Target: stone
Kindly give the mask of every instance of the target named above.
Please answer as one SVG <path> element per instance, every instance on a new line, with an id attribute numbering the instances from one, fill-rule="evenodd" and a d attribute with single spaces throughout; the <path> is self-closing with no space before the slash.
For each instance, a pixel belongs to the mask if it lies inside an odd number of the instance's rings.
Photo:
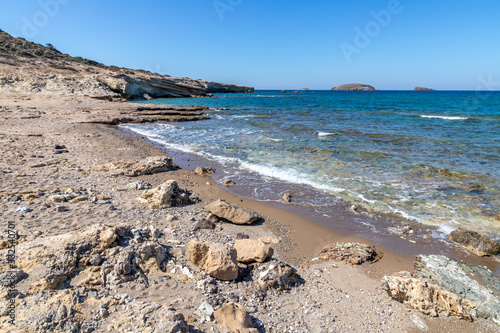
<path id="1" fill-rule="evenodd" d="M 102 257 L 101 256 L 99 253 L 95 253 L 97 254 L 93 254 L 89 260 L 89 262 L 91 265 L 96 266 L 100 265 L 102 261 Z"/>
<path id="2" fill-rule="evenodd" d="M 117 238 L 117 236 L 114 230 L 112 229 L 107 229 L 100 232 L 99 237 L 100 242 L 106 246 L 110 246 Z"/>
<path id="3" fill-rule="evenodd" d="M 225 200 L 219 199 L 205 206 L 206 210 L 216 216 L 223 219 L 235 224 L 251 224 L 258 221 L 262 220 L 262 217 L 256 213 L 252 211 L 228 204 Z"/>
<path id="4" fill-rule="evenodd" d="M 333 244 L 325 247 L 320 251 L 320 259 L 326 260 L 345 261 L 352 264 L 361 264 L 365 262 L 376 262 L 382 258 L 382 253 L 376 253 L 375 248 L 366 244 L 354 243 L 337 242 Z"/>
<path id="5" fill-rule="evenodd" d="M 173 207 L 193 203 L 195 198 L 188 192 L 179 188 L 177 182 L 173 180 L 169 180 L 161 185 L 153 189 L 144 191 L 142 195 L 137 198 L 140 202 L 147 204 L 150 208 L 155 209 L 161 209 Z"/>
<path id="6" fill-rule="evenodd" d="M 235 185 L 235 182 L 232 180 L 228 178 L 227 178 L 223 180 L 222 183 L 227 186 L 231 186 Z"/>
<path id="7" fill-rule="evenodd" d="M 61 145 L 55 144 L 57 145 L 54 145 L 53 149 L 57 150 L 61 149 L 65 149 L 66 148 L 65 145 Z"/>
<path id="8" fill-rule="evenodd" d="M 194 172 L 195 172 L 195 174 L 203 176 L 209 176 L 215 173 L 215 169 L 214 169 L 210 167 L 197 167 Z"/>
<path id="9" fill-rule="evenodd" d="M 283 194 L 283 198 L 284 202 L 289 203 L 291 202 L 292 196 L 290 192 L 287 192 Z"/>
<path id="10" fill-rule="evenodd" d="M 471 320 L 479 317 L 484 318 L 489 318 L 500 325 L 500 278 L 484 267 L 465 263 L 440 255 L 419 255 L 414 263 L 414 270 L 412 274 L 406 272 L 383 277 L 382 287 L 395 299 L 409 305 L 426 314 L 435 315 L 441 314 L 457 316 L 467 320 Z"/>
<path id="11" fill-rule="evenodd" d="M 59 206 L 55 206 L 54 209 L 55 212 L 64 212 L 69 211 L 69 208 L 65 206 L 57 205 Z"/>
<path id="12" fill-rule="evenodd" d="M 498 255 L 500 252 L 500 243 L 488 238 L 482 236 L 475 232 L 459 228 L 450 233 L 449 238 L 450 240 L 460 244 L 461 245 L 470 252 L 474 254 L 479 256 L 483 256 Z"/>
<path id="13" fill-rule="evenodd" d="M 300 284 L 302 280 L 300 276 L 292 266 L 277 260 L 271 260 L 259 265 L 257 270 L 254 270 L 253 275 L 253 279 L 257 288 L 264 290 L 274 289 L 279 290 L 288 290 Z"/>
<path id="14" fill-rule="evenodd" d="M 244 233 L 237 233 L 235 237 L 236 240 L 243 239 L 248 239 L 250 238 L 249 235 L 248 235 Z"/>
<path id="15" fill-rule="evenodd" d="M 20 213 L 24 214 L 32 211 L 31 207 L 29 206 L 19 206 L 21 207 L 17 207 L 14 211 L 14 212 L 19 213 Z"/>
<path id="16" fill-rule="evenodd" d="M 49 196 L 49 200 L 53 202 L 62 202 L 66 201 L 66 197 L 63 195 L 58 195 L 57 194 Z"/>
<path id="17" fill-rule="evenodd" d="M 254 328 L 251 320 L 244 306 L 234 302 L 230 302 L 214 312 L 214 316 L 217 322 L 222 326 L 227 329 L 232 333 L 256 333 L 259 331 L 255 328 Z"/>
<path id="18" fill-rule="evenodd" d="M 112 170 L 120 171 L 124 175 L 130 177 L 134 177 L 169 171 L 175 169 L 172 159 L 165 156 L 152 156 L 140 161 L 128 161 L 114 162 L 110 163 L 94 168 L 94 170 L 99 171 L 114 171 Z"/>
<path id="19" fill-rule="evenodd" d="M 8 284 L 17 284 L 25 275 L 24 271 L 18 268 L 13 268 L 15 269 L 10 269 L 5 272 L 6 273 L 0 274 L 0 285 L 4 286 Z"/>
<path id="20" fill-rule="evenodd" d="M 211 230 L 215 229 L 215 224 L 207 220 L 204 219 L 198 222 L 197 223 L 195 227 L 198 229 L 202 229 Z"/>
<path id="21" fill-rule="evenodd" d="M 71 203 L 75 203 L 78 202 L 87 201 L 87 197 L 82 195 L 80 196 L 78 196 L 68 201 Z"/>
<path id="22" fill-rule="evenodd" d="M 125 188 L 128 190 L 142 190 L 151 189 L 152 187 L 153 186 L 149 183 L 145 181 L 136 181 L 138 182 L 133 182 L 126 185 Z"/>
<path id="23" fill-rule="evenodd" d="M 188 243 L 188 259 L 194 264 L 211 276 L 219 280 L 225 280 L 227 281 L 236 279 L 238 276 L 238 266 L 236 258 L 236 250 L 228 245 L 220 243 L 205 242 L 201 241 L 193 240 Z"/>
<path id="24" fill-rule="evenodd" d="M 236 240 L 234 246 L 237 252 L 237 261 L 244 263 L 258 262 L 262 263 L 267 259 L 272 257 L 274 251 L 271 247 L 259 240 L 247 239 L 240 239 Z"/>
<path id="25" fill-rule="evenodd" d="M 213 307 L 208 303 L 207 302 L 203 302 L 194 313 L 196 315 L 201 319 L 205 321 L 210 321 L 214 311 Z"/>

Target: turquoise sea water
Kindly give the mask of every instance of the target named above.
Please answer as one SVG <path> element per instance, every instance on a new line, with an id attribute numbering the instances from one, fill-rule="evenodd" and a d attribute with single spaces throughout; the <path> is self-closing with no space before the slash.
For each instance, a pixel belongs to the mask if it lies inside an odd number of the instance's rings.
<path id="1" fill-rule="evenodd" d="M 341 200 L 373 212 L 392 214 L 415 222 L 440 228 L 444 233 L 461 226 L 500 238 L 500 124 L 500 92 L 421 92 L 399 91 L 357 92 L 302 91 L 298 94 L 282 94 L 275 91 L 258 91 L 253 94 L 219 94 L 214 98 L 153 100 L 157 104 L 202 105 L 210 107 L 213 119 L 199 122 L 142 124 L 124 126 L 168 147 L 200 155 L 224 165 L 225 174 L 237 180 L 239 185 L 257 185 L 253 195 L 257 199 L 279 201 L 288 183 L 298 203 L 323 209 L 329 205 L 329 201 Z"/>

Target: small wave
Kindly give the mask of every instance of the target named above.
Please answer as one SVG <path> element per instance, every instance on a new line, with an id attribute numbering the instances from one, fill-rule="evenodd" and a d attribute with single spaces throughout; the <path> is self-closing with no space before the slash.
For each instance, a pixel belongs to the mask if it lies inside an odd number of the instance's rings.
<path id="1" fill-rule="evenodd" d="M 324 132 L 318 132 L 317 136 L 318 135 L 320 137 L 328 136 L 333 135 L 334 135 L 334 133 Z"/>
<path id="2" fill-rule="evenodd" d="M 426 115 L 422 115 L 419 117 L 423 118 L 434 119 L 453 120 L 465 120 L 469 119 L 468 117 L 452 116 L 442 116 Z"/>

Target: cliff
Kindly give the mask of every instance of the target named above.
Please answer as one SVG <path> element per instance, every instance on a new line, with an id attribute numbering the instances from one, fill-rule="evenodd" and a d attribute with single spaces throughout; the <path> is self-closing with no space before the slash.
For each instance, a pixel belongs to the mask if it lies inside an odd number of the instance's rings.
<path id="1" fill-rule="evenodd" d="M 416 87 L 412 90 L 417 91 L 435 91 L 435 89 L 422 87 Z"/>
<path id="2" fill-rule="evenodd" d="M 22 38 L 15 38 L 0 29 L 0 92 L 41 93 L 72 95 L 84 95 L 104 99 L 130 99 L 170 97 L 186 97 L 205 96 L 210 93 L 245 93 L 255 91 L 252 87 L 201 80 L 194 80 L 187 78 L 178 78 L 142 70 L 136 70 L 105 65 L 91 60 L 62 53 L 49 44 L 45 46 L 27 41 Z"/>
<path id="3" fill-rule="evenodd" d="M 376 90 L 373 86 L 362 84 L 357 83 L 353 84 L 346 84 L 335 87 L 334 87 L 330 90 L 335 91 L 376 91 Z"/>

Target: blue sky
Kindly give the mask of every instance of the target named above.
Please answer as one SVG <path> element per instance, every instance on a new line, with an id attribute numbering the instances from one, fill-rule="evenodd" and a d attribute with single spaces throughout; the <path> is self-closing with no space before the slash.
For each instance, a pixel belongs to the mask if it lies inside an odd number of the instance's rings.
<path id="1" fill-rule="evenodd" d="M 413 89 L 416 85 L 442 89 L 473 90 L 477 88 L 500 90 L 500 0 L 469 1 L 461 0 L 438 1 L 424 0 L 366 0 L 344 1 L 322 0 L 311 2 L 292 0 L 285 1 L 255 0 L 167 0 L 150 1 L 112 0 L 107 1 L 49 0 L 0 0 L 0 28 L 10 33 L 42 44 L 50 43 L 63 52 L 122 67 L 141 68 L 175 76 L 181 76 L 254 86 L 259 89 L 328 89 L 339 84 L 356 82 L 370 84 L 379 89 Z"/>

